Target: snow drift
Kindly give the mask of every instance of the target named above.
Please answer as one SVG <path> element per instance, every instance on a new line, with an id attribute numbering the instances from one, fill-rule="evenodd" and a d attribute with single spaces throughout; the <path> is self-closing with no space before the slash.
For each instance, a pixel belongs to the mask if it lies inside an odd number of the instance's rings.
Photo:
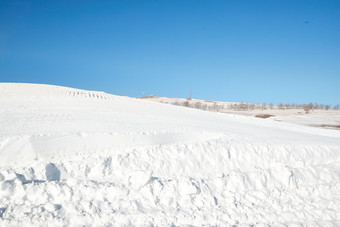
<path id="1" fill-rule="evenodd" d="M 312 226 L 340 226 L 340 131 L 315 128 L 248 117 L 209 112 L 90 91 L 47 85 L 1 83 L 0 88 L 0 226 L 44 225 L 59 226 L 147 226 L 220 225 L 253 226 L 305 225 Z"/>

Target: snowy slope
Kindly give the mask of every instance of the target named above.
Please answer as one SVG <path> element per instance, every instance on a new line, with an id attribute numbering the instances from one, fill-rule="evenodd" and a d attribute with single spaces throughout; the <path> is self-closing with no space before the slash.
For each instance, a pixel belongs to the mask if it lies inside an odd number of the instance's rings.
<path id="1" fill-rule="evenodd" d="M 265 109 L 262 109 L 263 105 L 259 104 L 243 103 L 249 106 L 257 106 L 257 108 L 251 109 L 252 108 L 238 109 L 234 106 L 238 106 L 242 103 L 238 102 L 231 102 L 213 101 L 197 99 L 193 99 L 189 100 L 182 98 L 173 98 L 153 96 L 147 96 L 145 97 L 137 97 L 137 99 L 141 99 L 158 102 L 176 105 L 185 106 L 185 102 L 192 108 L 202 109 L 206 109 L 208 111 L 240 115 L 249 116 L 265 115 L 267 114 L 272 116 L 266 120 L 272 120 L 303 125 L 307 126 L 320 127 L 336 130 L 340 130 L 340 110 L 322 110 L 318 109 L 318 110 L 313 109 L 307 113 L 305 111 L 301 106 L 301 108 L 283 109 L 279 109 L 278 106 L 273 106 L 272 109 L 269 105 L 265 105 Z"/>
<path id="2" fill-rule="evenodd" d="M 281 225 L 340 226 L 340 131 L 321 129 L 249 117 L 208 112 L 182 107 L 112 95 L 104 93 L 48 85 L 0 83 L 0 226 L 45 225 L 58 226 L 149 225 L 163 226 L 204 225 L 267 225 L 276 226 Z"/>

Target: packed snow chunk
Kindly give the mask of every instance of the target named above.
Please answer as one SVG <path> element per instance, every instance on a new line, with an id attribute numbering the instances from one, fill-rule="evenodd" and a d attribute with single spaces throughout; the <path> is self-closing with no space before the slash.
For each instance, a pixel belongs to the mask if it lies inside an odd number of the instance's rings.
<path id="1" fill-rule="evenodd" d="M 46 174 L 46 179 L 49 181 L 59 181 L 60 179 L 60 172 L 58 168 L 56 167 L 54 163 L 50 163 L 46 165 L 46 171 L 45 176 Z"/>
<path id="2" fill-rule="evenodd" d="M 62 206 L 58 204 L 57 204 L 48 203 L 44 205 L 44 207 L 47 211 L 52 212 L 59 210 L 63 207 Z"/>
<path id="3" fill-rule="evenodd" d="M 2 181 L 1 186 L 1 194 L 4 196 L 8 196 L 10 197 L 14 192 L 16 187 L 16 183 L 15 180 L 5 180 L 7 181 Z"/>
<path id="4" fill-rule="evenodd" d="M 6 212 L 7 208 L 6 207 L 2 207 L 1 209 L 0 207 L 0 219 L 3 218 L 3 214 Z"/>
<path id="5" fill-rule="evenodd" d="M 148 171 L 132 171 L 134 172 L 130 172 L 129 183 L 133 189 L 138 190 L 140 189 L 148 183 L 149 183 L 150 179 L 151 179 L 151 175 L 152 173 Z"/>
<path id="6" fill-rule="evenodd" d="M 197 183 L 193 182 L 195 181 L 191 179 L 182 179 L 184 180 L 180 180 L 179 185 L 179 190 L 181 194 L 186 195 L 192 195 L 200 193 L 200 189 L 198 185 L 197 187 Z"/>

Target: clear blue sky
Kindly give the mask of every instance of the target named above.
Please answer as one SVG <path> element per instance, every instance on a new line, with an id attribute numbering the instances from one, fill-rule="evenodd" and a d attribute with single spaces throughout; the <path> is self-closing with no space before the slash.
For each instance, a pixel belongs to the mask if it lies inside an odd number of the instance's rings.
<path id="1" fill-rule="evenodd" d="M 316 102 L 335 105 L 340 102 L 340 0 L 246 0 L 202 1 L 198 0 L 118 1 L 48 1 L 0 0 L 0 82 L 23 82 L 51 84 L 94 90 L 99 90 L 118 95 L 133 96 L 152 95 L 174 97 L 188 97 L 190 86 L 194 98 L 228 101 L 301 103 Z"/>

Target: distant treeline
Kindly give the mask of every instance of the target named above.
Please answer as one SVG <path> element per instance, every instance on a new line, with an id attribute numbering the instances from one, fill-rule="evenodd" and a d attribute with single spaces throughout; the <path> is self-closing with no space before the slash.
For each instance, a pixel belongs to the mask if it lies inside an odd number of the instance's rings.
<path id="1" fill-rule="evenodd" d="M 265 103 L 259 104 L 243 103 L 221 104 L 213 101 L 199 102 L 193 102 L 190 100 L 181 102 L 177 101 L 170 103 L 174 105 L 189 107 L 200 109 L 204 110 L 222 112 L 224 110 L 246 111 L 253 110 L 264 110 L 271 109 L 269 110 L 277 109 L 281 110 L 296 109 L 302 109 L 306 112 L 313 110 L 329 110 L 331 109 L 336 110 L 340 110 L 340 103 L 332 107 L 331 105 L 314 103 L 304 104 L 300 104 L 290 103 L 286 104 L 280 103 L 279 105 L 275 105 L 271 103 L 267 104 Z"/>

